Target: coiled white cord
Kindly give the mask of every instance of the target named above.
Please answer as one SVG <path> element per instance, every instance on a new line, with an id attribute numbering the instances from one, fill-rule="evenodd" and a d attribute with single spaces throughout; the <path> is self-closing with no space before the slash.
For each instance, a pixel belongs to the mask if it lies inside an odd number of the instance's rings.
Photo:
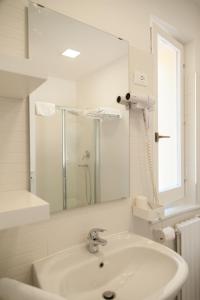
<path id="1" fill-rule="evenodd" d="M 155 205 L 159 205 L 158 194 L 157 190 L 157 186 L 155 182 L 155 177 L 153 167 L 152 155 L 151 150 L 149 135 L 148 126 L 145 114 L 145 110 L 143 108 L 143 116 L 145 131 L 145 143 L 146 153 L 148 164 L 149 171 L 153 194 L 153 204 Z"/>

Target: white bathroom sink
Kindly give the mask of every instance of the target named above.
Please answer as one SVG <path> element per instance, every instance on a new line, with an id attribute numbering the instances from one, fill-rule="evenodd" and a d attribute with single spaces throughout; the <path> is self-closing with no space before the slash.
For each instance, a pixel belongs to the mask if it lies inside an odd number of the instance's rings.
<path id="1" fill-rule="evenodd" d="M 44 290 L 58 294 L 69 300 L 100 300 L 104 299 L 102 295 L 106 291 L 111 291 L 115 293 L 115 300 L 145 300 L 173 299 L 187 278 L 188 270 L 186 263 L 180 256 L 173 251 L 159 244 L 145 238 L 129 233 L 120 233 L 109 237 L 107 246 L 101 248 L 101 252 L 95 255 L 88 252 L 85 245 L 77 246 L 58 253 L 41 260 L 34 263 L 33 267 L 35 280 L 37 285 Z"/>

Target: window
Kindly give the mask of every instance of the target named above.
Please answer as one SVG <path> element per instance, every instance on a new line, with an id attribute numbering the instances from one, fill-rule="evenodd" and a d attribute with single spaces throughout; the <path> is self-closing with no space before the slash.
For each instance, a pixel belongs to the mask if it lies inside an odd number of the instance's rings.
<path id="1" fill-rule="evenodd" d="M 184 197 L 184 155 L 183 126 L 184 126 L 183 113 L 183 46 L 169 35 L 155 27 L 153 30 L 154 36 L 154 48 L 156 72 L 156 95 L 157 103 L 156 107 L 155 136 L 156 169 L 159 197 L 160 200 L 164 202 L 169 202 L 177 200 Z"/>

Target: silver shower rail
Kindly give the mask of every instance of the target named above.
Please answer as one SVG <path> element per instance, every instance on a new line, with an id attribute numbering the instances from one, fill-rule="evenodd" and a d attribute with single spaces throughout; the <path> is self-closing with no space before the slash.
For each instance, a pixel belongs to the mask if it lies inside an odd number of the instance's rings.
<path id="1" fill-rule="evenodd" d="M 67 150 L 66 135 L 65 129 L 66 125 L 66 118 L 65 113 L 68 109 L 67 107 L 63 106 L 56 106 L 56 109 L 61 111 L 62 125 L 62 172 L 63 176 L 62 176 L 63 196 L 63 209 L 67 209 L 67 163 L 66 152 Z"/>
<path id="2" fill-rule="evenodd" d="M 67 147 L 66 138 L 66 134 L 65 130 L 66 122 L 65 110 L 63 108 L 62 111 L 62 145 L 62 164 L 63 182 L 63 209 L 67 209 L 67 170 L 66 155 Z"/>

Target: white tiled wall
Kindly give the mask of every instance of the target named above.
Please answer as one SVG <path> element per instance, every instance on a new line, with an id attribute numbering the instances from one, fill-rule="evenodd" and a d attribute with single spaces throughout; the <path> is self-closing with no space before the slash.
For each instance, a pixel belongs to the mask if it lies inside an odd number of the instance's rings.
<path id="1" fill-rule="evenodd" d="M 93 226 L 107 227 L 109 233 L 127 230 L 130 226 L 130 204 L 128 200 L 113 202 L 93 207 L 74 210 L 53 216 L 49 222 L 1 231 L 0 232 L 0 276 L 8 276 L 31 283 L 31 265 L 32 261 L 81 241 L 85 238 L 89 229 Z M 198 29 L 197 18 L 198 10 L 186 1 L 174 1 L 163 10 L 160 3 L 164 1 L 152 1 L 153 5 L 150 7 L 149 1 L 94 1 L 84 0 L 84 8 L 81 0 L 74 1 L 66 0 L 55 1 L 51 0 L 42 0 L 44 4 L 79 19 L 107 31 L 127 39 L 135 46 L 149 51 L 149 31 L 150 17 L 153 13 L 181 31 L 184 27 L 184 34 L 189 35 L 191 31 L 195 34 Z M 1 142 L 0 153 L 0 191 L 5 190 L 28 188 L 28 170 L 29 166 L 28 137 L 27 102 L 22 100 L 0 99 L 0 138 Z M 0 0 L 0 54 L 26 56 L 26 37 L 24 7 L 25 0 Z M 137 156 L 137 150 L 144 154 L 142 145 L 144 141 L 136 139 L 139 135 L 136 131 L 131 139 L 132 143 L 131 155 L 135 151 L 136 168 L 133 161 L 131 168 L 134 176 L 135 184 L 138 188 L 137 193 L 141 192 L 144 185 L 145 174 L 138 175 L 143 166 L 143 158 Z M 132 53 L 132 70 L 139 69 L 148 73 L 151 81 L 151 67 L 152 59 L 146 51 L 138 57 L 134 49 Z M 139 125 L 138 119 L 134 118 L 135 128 Z M 183 22 L 180 16 L 184 13 Z M 129 81 L 132 85 L 132 74 Z"/>
<path id="2" fill-rule="evenodd" d="M 27 32 L 25 24 L 26 24 L 25 4 L 27 3 L 27 0 L 1 0 L 0 3 L 0 53 L 5 55 L 20 56 L 22 57 L 26 55 L 27 48 L 26 41 Z"/>
<path id="3" fill-rule="evenodd" d="M 109 234 L 121 231 L 126 231 L 129 227 L 130 213 L 128 200 L 124 200 L 115 203 L 111 202 L 104 205 L 98 205 L 94 207 L 73 210 L 69 212 L 65 212 L 53 216 L 50 221 L 43 223 L 0 231 L 0 277 L 7 276 L 29 283 L 32 283 L 31 268 L 32 262 L 52 253 L 56 252 L 80 242 L 84 242 L 90 229 L 97 226 L 107 229 Z"/>
<path id="4" fill-rule="evenodd" d="M 28 189 L 28 166 L 29 162 L 28 145 L 28 110 L 27 101 L 25 100 L 6 99 L 0 98 L 0 139 L 1 143 L 0 152 L 0 192 L 4 191 L 22 189 Z"/>
<path id="5" fill-rule="evenodd" d="M 132 167 L 132 184 L 134 188 L 133 195 L 146 195 L 147 197 L 151 197 L 152 190 L 150 181 L 148 163 L 147 159 L 146 144 L 147 142 L 146 137 L 145 126 L 142 112 L 138 112 L 131 111 L 131 149 L 132 161 L 134 162 L 131 167 Z M 130 75 L 130 85 L 132 89 L 133 93 L 148 95 L 153 97 L 153 55 L 145 51 L 142 51 L 132 47 L 130 50 L 130 66 L 132 71 Z M 147 76 L 148 80 L 148 86 L 145 87 L 134 84 L 134 72 L 136 71 L 144 72 Z M 149 115 L 150 120 L 150 124 L 152 124 L 153 113 L 151 112 Z M 150 130 L 149 135 L 150 140 L 152 140 Z"/>

